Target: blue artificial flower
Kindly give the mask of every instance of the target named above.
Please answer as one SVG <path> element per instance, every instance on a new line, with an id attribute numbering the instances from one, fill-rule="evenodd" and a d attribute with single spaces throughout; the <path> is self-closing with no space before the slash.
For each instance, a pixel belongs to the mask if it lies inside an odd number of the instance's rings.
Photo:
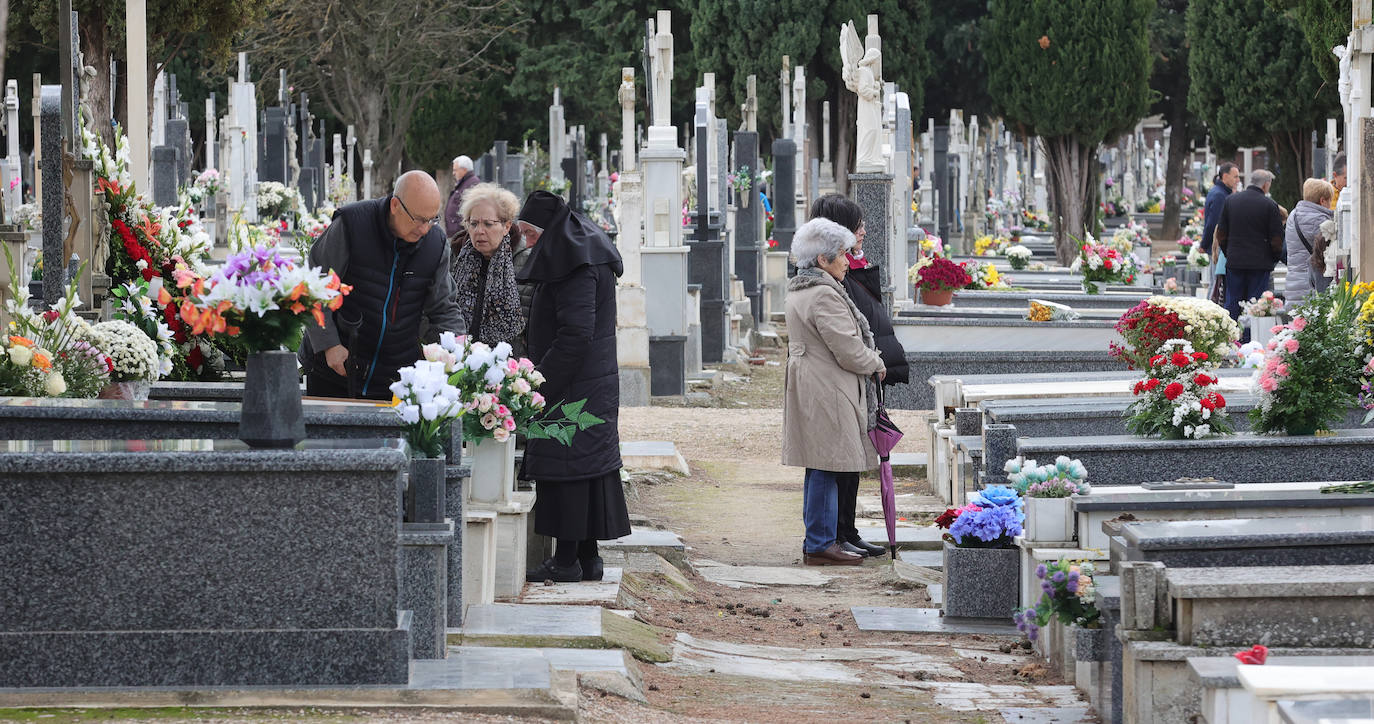
<path id="1" fill-rule="evenodd" d="M 1062 583 L 1065 581 L 1066 577 L 1065 573 L 1061 570 L 1054 573 L 1052 578 L 1055 583 Z"/>
<path id="2" fill-rule="evenodd" d="M 968 511 L 960 515 L 949 528 L 950 534 L 957 544 L 963 544 L 966 538 L 970 536 L 987 543 L 1010 539 L 1022 533 L 1022 521 L 1025 517 L 1018 508 L 1008 505 L 987 507 L 974 511 Z"/>
<path id="3" fill-rule="evenodd" d="M 1041 582 L 1042 591 L 1046 594 L 1052 596 L 1054 590 L 1052 584 L 1047 581 Z"/>
<path id="4" fill-rule="evenodd" d="M 1045 564 L 1041 563 L 1037 567 L 1035 571 L 1037 578 L 1042 579 L 1046 578 L 1047 569 Z"/>
<path id="5" fill-rule="evenodd" d="M 1009 487 L 1000 485 L 993 485 L 981 490 L 974 502 L 981 506 L 1015 506 L 1019 508 L 1023 504 L 1020 497 L 1015 490 Z"/>
<path id="6" fill-rule="evenodd" d="M 1079 581 L 1077 577 L 1070 577 L 1066 583 L 1066 589 L 1069 594 L 1077 594 L 1079 587 Z"/>

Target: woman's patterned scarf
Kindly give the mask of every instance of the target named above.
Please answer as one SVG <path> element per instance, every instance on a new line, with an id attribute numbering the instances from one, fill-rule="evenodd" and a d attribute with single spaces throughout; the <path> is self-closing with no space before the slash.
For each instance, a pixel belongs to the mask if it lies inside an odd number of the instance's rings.
<path id="1" fill-rule="evenodd" d="M 487 270 L 485 289 L 480 291 L 483 295 L 482 319 L 477 340 L 490 345 L 514 340 L 523 329 L 525 324 L 520 305 L 518 290 L 515 280 L 511 242 L 508 235 L 493 253 Z M 456 288 L 456 302 L 469 330 L 474 326 L 472 317 L 476 302 L 483 258 L 469 241 L 452 258 L 450 269 Z"/>

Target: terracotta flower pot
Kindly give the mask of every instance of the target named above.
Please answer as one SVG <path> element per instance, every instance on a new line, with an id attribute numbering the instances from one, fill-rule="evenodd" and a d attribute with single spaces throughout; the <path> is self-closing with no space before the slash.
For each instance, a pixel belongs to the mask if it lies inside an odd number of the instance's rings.
<path id="1" fill-rule="evenodd" d="M 949 304 L 952 300 L 954 290 L 934 290 L 922 288 L 920 295 L 922 303 L 933 306 L 941 306 Z"/>

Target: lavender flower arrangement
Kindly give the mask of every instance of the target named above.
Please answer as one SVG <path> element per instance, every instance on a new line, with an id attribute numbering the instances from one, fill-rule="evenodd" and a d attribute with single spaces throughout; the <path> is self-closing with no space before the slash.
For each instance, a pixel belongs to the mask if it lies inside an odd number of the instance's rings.
<path id="1" fill-rule="evenodd" d="M 1093 602 L 1095 590 L 1092 578 L 1095 568 L 1091 562 L 1061 561 L 1039 565 L 1035 571 L 1043 594 L 1036 606 L 1018 610 L 1013 616 L 1016 627 L 1033 641 L 1037 638 L 1039 629 L 1049 623 L 1055 617 L 1064 624 L 1090 628 L 1100 627 L 1100 613 Z"/>
<path id="2" fill-rule="evenodd" d="M 974 497 L 970 504 L 960 509 L 958 516 L 950 526 L 947 538 L 957 546 L 968 548 L 1006 548 L 1011 546 L 1014 538 L 1022 533 L 1022 526 L 1024 521 L 1023 502 L 1015 491 L 1005 486 L 989 486 Z"/>

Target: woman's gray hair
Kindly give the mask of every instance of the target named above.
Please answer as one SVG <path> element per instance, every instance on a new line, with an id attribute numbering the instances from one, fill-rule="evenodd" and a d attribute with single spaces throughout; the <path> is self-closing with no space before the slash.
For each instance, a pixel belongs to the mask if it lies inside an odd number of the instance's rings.
<path id="1" fill-rule="evenodd" d="M 799 269 L 817 266 L 817 257 L 823 257 L 829 263 L 855 245 L 856 241 L 855 235 L 843 226 L 826 218 L 817 217 L 806 222 L 797 229 L 792 240 L 791 253 L 794 265 Z"/>

